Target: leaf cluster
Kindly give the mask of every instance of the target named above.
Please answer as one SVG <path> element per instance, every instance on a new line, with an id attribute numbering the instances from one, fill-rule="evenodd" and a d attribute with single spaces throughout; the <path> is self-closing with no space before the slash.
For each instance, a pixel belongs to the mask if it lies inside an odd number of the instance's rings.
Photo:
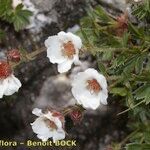
<path id="1" fill-rule="evenodd" d="M 109 81 L 110 89 L 109 88 L 110 93 L 124 97 L 128 102 L 127 106 L 130 107 L 130 104 L 143 100 L 145 104 L 149 104 L 150 100 L 150 76 L 149 78 L 150 70 L 150 36 L 149 31 L 145 30 L 145 26 L 141 27 L 135 26 L 128 20 L 128 31 L 124 32 L 122 36 L 118 36 L 114 32 L 118 30 L 117 25 L 118 24 L 117 20 L 109 16 L 101 7 L 97 7 L 97 8 L 90 12 L 88 16 L 81 21 L 81 29 L 80 33 L 85 43 L 87 49 L 96 57 L 98 63 L 99 71 L 105 74 Z"/>
<path id="2" fill-rule="evenodd" d="M 127 22 L 128 23 L 124 22 L 125 26 L 127 23 L 126 31 L 124 28 L 120 28 L 120 24 L 123 22 L 119 22 L 118 16 L 115 17 L 110 14 L 100 6 L 89 10 L 87 17 L 83 18 L 81 21 L 81 29 L 79 33 L 83 38 L 86 49 L 90 51 L 95 57 L 98 65 L 99 71 L 107 77 L 109 84 L 109 91 L 114 97 L 119 98 L 122 102 L 128 109 L 127 111 L 132 110 L 130 115 L 131 119 L 133 117 L 137 118 L 135 122 L 143 120 L 146 121 L 150 119 L 150 116 L 147 111 L 150 105 L 150 31 L 147 27 L 147 24 L 140 25 L 132 23 L 132 21 L 128 18 Z M 136 143 L 126 145 L 128 150 L 135 149 L 138 147 L 139 141 Z M 138 14 L 139 19 L 143 19 L 147 17 L 149 11 L 146 7 L 141 18 Z M 140 144 L 141 149 L 149 147 L 149 142 L 145 141 L 143 146 L 143 140 Z M 150 2 L 145 1 L 145 3 L 140 3 L 142 4 L 135 8 L 141 10 L 144 10 L 140 8 Z M 137 14 L 136 10 L 133 12 Z M 132 141 L 135 142 L 135 140 Z"/>
<path id="3" fill-rule="evenodd" d="M 26 25 L 29 24 L 29 18 L 32 14 L 32 12 L 28 10 L 24 9 L 22 4 L 20 4 L 15 8 L 12 7 L 12 0 L 0 0 L 0 20 L 3 21 L 7 22 L 11 24 L 13 24 L 14 27 L 16 31 L 18 31 L 25 28 Z"/>
<path id="4" fill-rule="evenodd" d="M 134 9 L 133 14 L 140 20 L 144 20 L 150 22 L 150 17 L 149 19 L 150 13 L 150 1 L 148 0 L 142 0 L 141 2 L 136 4 L 135 6 L 134 4 Z"/>

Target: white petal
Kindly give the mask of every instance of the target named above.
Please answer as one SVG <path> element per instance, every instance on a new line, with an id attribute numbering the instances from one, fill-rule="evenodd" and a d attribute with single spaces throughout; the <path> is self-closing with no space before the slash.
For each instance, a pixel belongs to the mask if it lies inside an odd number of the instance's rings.
<path id="1" fill-rule="evenodd" d="M 43 141 L 43 142 L 47 141 L 50 137 L 46 135 L 41 135 L 37 134 L 37 137 Z"/>
<path id="2" fill-rule="evenodd" d="M 50 130 L 47 126 L 43 119 L 43 117 L 40 117 L 38 118 L 32 123 L 31 124 L 33 131 L 37 134 L 41 135 L 42 136 L 46 136 L 50 134 Z"/>
<path id="3" fill-rule="evenodd" d="M 66 71 L 70 70 L 73 62 L 72 60 L 68 60 L 60 64 L 58 64 L 58 72 L 61 73 L 68 72 Z"/>
<path id="4" fill-rule="evenodd" d="M 80 83 L 82 87 L 83 85 L 82 84 L 85 84 L 86 80 L 86 79 L 83 72 L 80 72 L 76 74 L 76 76 L 75 74 L 73 79 L 72 82 L 72 86 L 74 87 L 75 86 L 79 86 L 77 85 L 81 86 L 79 85 Z"/>
<path id="5" fill-rule="evenodd" d="M 54 35 L 54 36 L 50 36 L 47 38 L 44 43 L 47 48 L 51 47 L 52 43 L 54 42 L 57 43 L 58 45 L 60 45 L 59 40 L 57 35 Z M 58 42 L 58 43 L 57 43 Z"/>
<path id="6" fill-rule="evenodd" d="M 43 115 L 42 110 L 37 108 L 34 108 L 32 112 L 32 114 L 37 115 L 35 116 L 39 116 Z"/>
<path id="7" fill-rule="evenodd" d="M 108 91 L 106 90 L 108 89 L 104 90 L 101 91 L 99 97 L 100 95 L 100 101 L 103 105 L 107 105 Z"/>
<path id="8" fill-rule="evenodd" d="M 66 33 L 63 31 L 62 31 L 57 34 L 60 40 L 64 43 L 66 43 L 71 40 L 67 34 L 68 33 Z"/>
<path id="9" fill-rule="evenodd" d="M 4 80 L 1 79 L 0 82 L 0 98 L 3 98 L 4 93 L 7 88 L 8 84 L 7 80 L 6 82 L 4 78 Z"/>
<path id="10" fill-rule="evenodd" d="M 45 41 L 45 45 L 48 49 L 47 50 L 47 56 L 50 60 L 51 63 L 61 63 L 65 61 L 66 59 L 62 54 L 62 47 L 61 49 L 62 44 L 58 37 L 59 36 L 51 36 Z"/>
<path id="11" fill-rule="evenodd" d="M 6 81 L 8 85 L 7 84 L 7 88 L 4 92 L 4 95 L 8 95 L 6 96 L 11 95 L 18 91 L 21 86 L 21 82 L 13 75 L 11 75 L 11 76 L 6 78 L 5 81 Z"/>
<path id="12" fill-rule="evenodd" d="M 52 114 L 49 110 L 47 113 L 43 114 L 43 116 L 50 120 L 51 120 L 52 116 Z"/>
<path id="13" fill-rule="evenodd" d="M 99 96 L 93 93 L 92 95 L 89 90 L 86 89 L 86 87 L 84 87 L 80 84 L 79 86 L 74 86 L 72 89 L 72 93 L 75 98 L 79 104 L 83 106 L 85 108 L 90 108 L 95 110 L 95 109 L 99 107 L 100 103 L 100 98 L 98 97 Z"/>
<path id="14" fill-rule="evenodd" d="M 80 62 L 79 57 L 77 53 L 75 56 L 74 54 L 74 60 L 73 60 L 75 65 L 81 65 L 81 60 Z"/>
<path id="15" fill-rule="evenodd" d="M 81 49 L 82 45 L 82 41 L 80 37 L 70 32 L 68 32 L 67 35 L 71 40 L 73 43 L 76 49 Z"/>
<path id="16" fill-rule="evenodd" d="M 65 137 L 65 131 L 62 129 L 58 129 L 58 131 L 57 129 L 53 135 L 53 142 L 64 139 Z"/>
<path id="17" fill-rule="evenodd" d="M 55 131 L 52 130 L 48 130 L 50 131 L 44 134 L 37 134 L 37 137 L 43 141 L 47 141 L 49 138 L 53 137 L 53 132 Z"/>
<path id="18" fill-rule="evenodd" d="M 51 120 L 54 121 L 55 125 L 56 123 L 57 128 L 62 128 L 62 122 L 56 117 L 55 117 Z"/>

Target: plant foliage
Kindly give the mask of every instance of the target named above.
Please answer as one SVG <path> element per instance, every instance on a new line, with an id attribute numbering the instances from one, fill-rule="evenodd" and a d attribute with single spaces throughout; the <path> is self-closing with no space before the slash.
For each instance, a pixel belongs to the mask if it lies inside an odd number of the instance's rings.
<path id="1" fill-rule="evenodd" d="M 14 27 L 16 31 L 18 31 L 25 28 L 26 25 L 29 24 L 29 18 L 32 14 L 33 13 L 28 10 L 24 9 L 22 4 L 20 4 L 15 8 L 12 7 L 12 0 L 0 0 L 0 20 L 3 21 L 7 22 L 11 24 L 13 24 Z"/>
<path id="2" fill-rule="evenodd" d="M 85 48 L 91 52 L 95 57 L 97 61 L 98 65 L 99 71 L 105 75 L 106 75 L 109 82 L 109 90 L 113 97 L 119 98 L 123 105 L 124 105 L 128 108 L 123 112 L 128 112 L 130 117 L 129 120 L 129 126 L 133 131 L 138 129 L 138 131 L 131 137 L 129 139 L 131 143 L 126 145 L 126 150 L 146 150 L 150 149 L 150 128 L 149 130 L 150 123 L 149 121 L 150 117 L 149 113 L 150 99 L 150 31 L 147 27 L 147 24 L 140 25 L 132 23 L 132 20 L 129 19 L 126 13 L 119 16 L 113 17 L 109 14 L 100 6 L 89 10 L 88 16 L 81 20 L 81 29 L 79 33 L 84 40 Z M 150 0 L 146 0 L 135 7 L 134 8 L 133 13 L 138 19 L 146 21 L 148 24 L 149 8 Z M 138 124 L 139 125 L 131 128 L 130 124 Z"/>

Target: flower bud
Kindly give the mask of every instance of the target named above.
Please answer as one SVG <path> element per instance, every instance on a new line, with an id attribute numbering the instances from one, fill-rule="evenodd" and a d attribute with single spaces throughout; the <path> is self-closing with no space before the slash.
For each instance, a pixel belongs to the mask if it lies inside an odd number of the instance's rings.
<path id="1" fill-rule="evenodd" d="M 19 62 L 20 60 L 20 56 L 21 58 L 19 50 L 15 49 L 13 49 L 7 52 L 7 56 L 8 60 L 12 61 L 13 62 Z"/>
<path id="2" fill-rule="evenodd" d="M 78 109 L 73 109 L 75 110 L 71 111 L 70 116 L 74 123 L 77 124 L 81 121 L 83 114 L 82 116 L 82 111 Z"/>
<path id="3" fill-rule="evenodd" d="M 128 28 L 128 15 L 129 14 L 125 13 L 124 14 L 116 18 L 117 22 L 116 34 L 119 36 L 121 36 L 125 33 L 123 32 L 126 32 Z"/>

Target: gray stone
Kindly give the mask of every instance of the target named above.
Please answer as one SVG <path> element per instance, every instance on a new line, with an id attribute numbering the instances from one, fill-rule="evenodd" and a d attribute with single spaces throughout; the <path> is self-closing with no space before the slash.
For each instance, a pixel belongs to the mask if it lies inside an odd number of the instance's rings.
<path id="1" fill-rule="evenodd" d="M 42 108 L 48 107 L 57 108 L 55 109 L 63 108 L 68 106 L 73 105 L 75 104 L 75 100 L 74 100 L 72 95 L 71 92 L 71 85 L 70 80 L 65 76 L 67 75 L 56 75 L 58 76 L 54 76 L 47 78 L 43 84 L 42 88 L 41 88 L 39 96 L 37 98 L 33 107 Z"/>

